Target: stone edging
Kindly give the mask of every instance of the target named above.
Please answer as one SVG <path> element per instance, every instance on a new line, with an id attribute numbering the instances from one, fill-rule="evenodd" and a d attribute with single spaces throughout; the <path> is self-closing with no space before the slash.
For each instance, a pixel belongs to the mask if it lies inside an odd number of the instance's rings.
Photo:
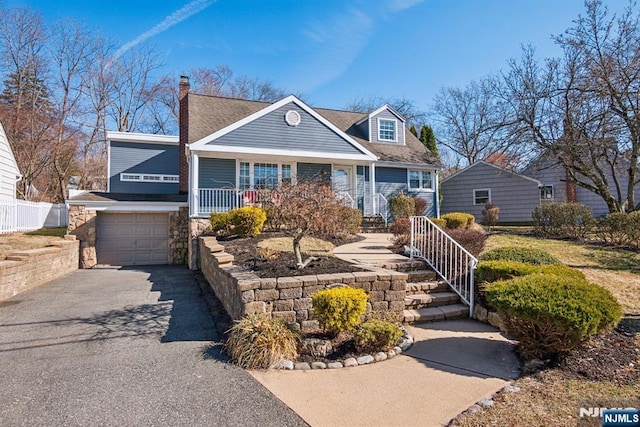
<path id="1" fill-rule="evenodd" d="M 415 342 L 413 338 L 403 326 L 403 335 L 399 344 L 392 349 L 386 352 L 379 352 L 372 355 L 364 355 L 357 358 L 353 357 L 338 361 L 327 363 L 320 361 L 315 361 L 310 363 L 306 362 L 295 362 L 288 360 L 278 363 L 269 369 L 288 370 L 297 370 L 338 369 L 365 365 L 390 359 L 409 349 Z"/>

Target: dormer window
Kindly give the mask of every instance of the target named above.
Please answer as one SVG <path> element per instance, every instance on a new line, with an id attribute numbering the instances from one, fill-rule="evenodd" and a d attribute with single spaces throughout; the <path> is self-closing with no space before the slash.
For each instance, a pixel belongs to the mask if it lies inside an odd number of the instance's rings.
<path id="1" fill-rule="evenodd" d="M 383 119 L 379 119 L 378 124 L 379 124 L 378 140 L 382 141 L 391 142 L 397 142 L 397 121 L 395 120 Z"/>

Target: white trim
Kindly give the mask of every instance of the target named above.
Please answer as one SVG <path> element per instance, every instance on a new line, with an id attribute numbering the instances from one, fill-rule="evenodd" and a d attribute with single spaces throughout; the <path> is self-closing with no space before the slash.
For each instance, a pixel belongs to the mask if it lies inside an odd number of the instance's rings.
<path id="1" fill-rule="evenodd" d="M 132 182 L 155 183 L 179 183 L 179 175 L 154 174 L 144 173 L 133 173 L 122 172 L 120 175 L 120 182 Z M 150 177 L 158 177 L 158 180 L 148 178 Z"/>
<path id="2" fill-rule="evenodd" d="M 428 165 L 424 163 L 395 162 L 387 161 L 379 161 L 375 163 L 379 167 L 404 168 L 409 168 L 419 170 L 428 170 L 437 171 L 443 168 L 433 165 Z"/>
<path id="3" fill-rule="evenodd" d="M 203 149 L 191 147 L 191 151 L 212 152 L 259 155 L 275 156 L 298 157 L 333 160 L 344 160 L 367 161 L 376 160 L 367 155 L 363 155 L 325 152 L 317 152 L 282 149 L 268 149 L 248 147 L 227 146 L 217 145 L 210 145 Z"/>
<path id="4" fill-rule="evenodd" d="M 442 182 L 443 183 L 459 175 L 480 164 L 487 165 L 506 173 L 534 182 L 539 186 L 543 184 L 539 180 L 520 174 L 510 171 L 506 169 L 485 161 L 481 159 L 481 161 L 476 162 L 457 172 L 444 179 Z"/>
<path id="5" fill-rule="evenodd" d="M 431 170 L 411 169 L 406 169 L 407 177 L 407 187 L 409 191 L 422 192 L 434 192 L 434 175 Z M 411 181 L 410 176 L 411 172 L 419 172 L 419 177 L 420 185 L 422 185 L 423 172 L 429 173 L 430 175 L 431 186 L 429 188 L 417 187 L 411 187 Z"/>
<path id="6" fill-rule="evenodd" d="M 288 110 L 285 114 L 285 122 L 290 126 L 294 127 L 300 124 L 301 120 L 301 116 L 300 115 L 297 111 L 293 110 Z"/>
<path id="7" fill-rule="evenodd" d="M 102 211 L 129 212 L 174 212 L 178 211 L 180 207 L 184 207 L 188 206 L 188 202 L 152 202 L 146 201 L 142 202 L 120 201 L 95 201 L 69 200 L 68 205 L 85 205 L 89 210 Z"/>
<path id="8" fill-rule="evenodd" d="M 107 179 L 106 192 L 110 192 L 110 188 L 111 170 L 111 142 L 112 141 L 108 140 L 107 149 Z"/>
<path id="9" fill-rule="evenodd" d="M 126 142 L 145 143 L 164 144 L 177 145 L 179 142 L 179 136 L 167 135 L 163 135 L 140 133 L 121 132 L 113 131 L 107 131 L 106 138 L 109 141 Z"/>
<path id="10" fill-rule="evenodd" d="M 387 110 L 397 117 L 403 124 L 406 122 L 406 119 L 396 110 L 388 104 L 385 104 L 377 109 L 370 113 L 365 117 L 356 123 L 356 126 L 358 126 L 364 122 L 365 120 L 369 120 L 373 118 L 377 115 L 381 113 L 382 111 Z"/>
<path id="11" fill-rule="evenodd" d="M 199 184 L 199 158 L 198 154 L 191 152 L 190 175 L 190 187 L 189 191 L 190 195 L 189 199 L 190 209 L 190 216 L 199 214 L 199 190 L 198 192 Z"/>
<path id="12" fill-rule="evenodd" d="M 381 117 L 377 117 L 377 141 L 391 143 L 398 143 L 399 140 L 398 135 L 398 120 L 394 119 L 390 119 Z M 381 121 L 392 122 L 394 125 L 394 129 L 393 133 L 394 139 L 385 139 L 381 138 Z"/>
<path id="13" fill-rule="evenodd" d="M 288 165 L 291 169 L 291 182 L 293 183 L 297 174 L 297 163 L 293 161 L 285 161 L 279 160 L 277 161 L 261 159 L 250 159 L 240 158 L 236 160 L 236 167 L 235 188 L 241 191 L 243 190 L 240 185 L 240 167 L 241 163 L 249 163 L 249 189 L 254 190 L 255 172 L 254 166 L 256 163 L 263 164 L 272 164 L 277 165 L 277 175 L 278 185 L 281 185 L 282 181 L 282 165 Z"/>
<path id="14" fill-rule="evenodd" d="M 214 151 L 223 151 L 218 148 L 225 148 L 225 151 L 231 152 L 250 153 L 275 154 L 291 152 L 283 149 L 258 149 L 246 147 L 227 147 L 207 145 L 209 143 L 231 132 L 290 103 L 294 103 L 303 110 L 319 121 L 359 151 L 363 153 L 362 155 L 342 155 L 338 153 L 330 153 L 332 158 L 337 158 L 346 159 L 361 160 L 359 159 L 378 160 L 377 156 L 365 148 L 354 140 L 348 135 L 293 95 L 291 95 L 254 113 L 189 145 L 191 150 Z M 305 153 L 304 157 L 317 157 L 323 154 L 321 153 L 314 154 L 305 152 L 300 153 Z"/>
<path id="15" fill-rule="evenodd" d="M 491 193 L 491 188 L 480 188 L 476 189 L 473 189 L 472 192 L 473 196 L 472 203 L 475 206 L 484 206 L 486 202 L 484 203 L 476 203 L 476 192 L 479 191 L 487 191 L 488 195 L 488 202 L 492 202 Z"/>
<path id="16" fill-rule="evenodd" d="M 543 202 L 550 202 L 555 200 L 555 188 L 554 184 L 541 184 L 539 187 L 539 193 L 540 201 Z M 547 187 L 551 187 L 551 198 L 542 198 L 542 190 Z"/>
<path id="17" fill-rule="evenodd" d="M 441 213 L 440 210 L 440 204 L 439 183 L 439 175 L 438 171 L 434 171 L 435 181 L 435 186 L 434 193 L 435 191 L 434 201 L 436 213 L 436 218 L 440 218 Z"/>

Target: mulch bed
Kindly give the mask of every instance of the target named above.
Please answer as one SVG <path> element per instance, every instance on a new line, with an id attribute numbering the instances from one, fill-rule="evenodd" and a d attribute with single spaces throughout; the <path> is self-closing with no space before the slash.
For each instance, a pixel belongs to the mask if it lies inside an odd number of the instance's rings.
<path id="1" fill-rule="evenodd" d="M 640 338 L 638 326 L 640 318 L 634 322 L 627 322 L 623 320 L 614 330 L 606 334 L 592 339 L 568 354 L 558 362 L 558 367 L 566 374 L 571 377 L 596 381 L 612 381 L 623 384 L 629 384 L 640 380 Z"/>
<path id="2" fill-rule="evenodd" d="M 225 247 L 225 251 L 235 257 L 234 264 L 241 266 L 262 278 L 299 276 L 306 275 L 329 274 L 362 271 L 361 269 L 348 262 L 335 257 L 318 257 L 319 259 L 311 262 L 308 266 L 301 270 L 296 269 L 296 259 L 294 254 L 290 252 L 281 252 L 278 257 L 268 260 L 258 258 L 256 252 L 257 244 L 264 239 L 288 236 L 283 233 L 273 233 L 269 232 L 252 237 L 217 239 Z M 336 246 L 361 240 L 362 236 L 351 236 L 332 239 L 331 242 Z"/>

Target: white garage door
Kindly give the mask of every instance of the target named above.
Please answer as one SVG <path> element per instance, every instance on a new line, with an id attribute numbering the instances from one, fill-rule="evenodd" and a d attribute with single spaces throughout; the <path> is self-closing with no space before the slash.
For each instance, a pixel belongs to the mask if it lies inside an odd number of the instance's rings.
<path id="1" fill-rule="evenodd" d="M 96 244 L 98 264 L 117 265 L 133 265 L 166 264 L 168 260 L 169 215 L 165 213 L 98 213 L 97 240 Z"/>

